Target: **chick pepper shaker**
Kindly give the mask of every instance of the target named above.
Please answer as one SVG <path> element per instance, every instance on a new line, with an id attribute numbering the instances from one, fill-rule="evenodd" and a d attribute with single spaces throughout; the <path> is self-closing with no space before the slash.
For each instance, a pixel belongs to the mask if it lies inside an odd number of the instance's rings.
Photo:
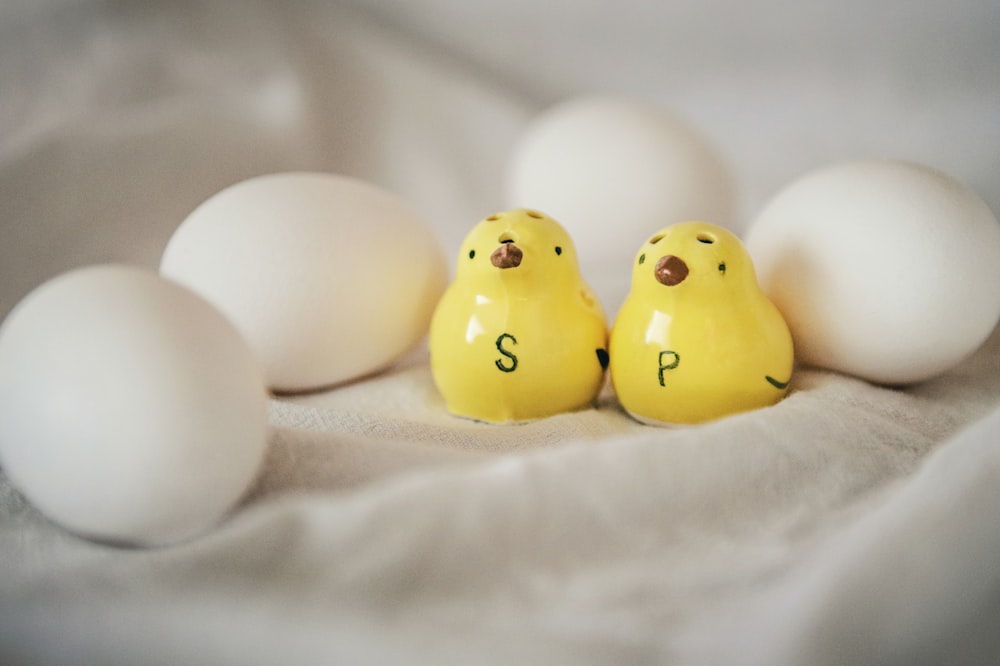
<path id="1" fill-rule="evenodd" d="M 634 262 L 631 289 L 613 325 L 610 344 L 610 373 L 620 405 L 639 421 L 656 424 L 694 424 L 777 403 L 786 393 L 794 363 L 792 339 L 782 315 L 759 288 L 751 259 L 739 239 L 725 228 L 701 222 L 685 222 L 659 230 L 640 249 Z"/>
<path id="2" fill-rule="evenodd" d="M 430 327 L 431 372 L 450 413 L 487 422 L 525 421 L 592 406 L 601 388 L 607 363 L 607 321 L 598 300 L 580 275 L 574 244 L 565 229 L 553 219 L 534 210 L 516 209 L 489 216 L 472 229 L 461 246 L 455 278 L 437 305 Z"/>

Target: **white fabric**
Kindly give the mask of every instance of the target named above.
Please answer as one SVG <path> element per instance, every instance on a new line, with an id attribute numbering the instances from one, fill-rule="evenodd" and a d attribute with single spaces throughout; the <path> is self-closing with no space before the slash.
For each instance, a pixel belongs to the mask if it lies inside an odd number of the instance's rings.
<path id="1" fill-rule="evenodd" d="M 1000 649 L 1000 332 L 974 356 L 942 377 L 900 391 L 800 367 L 790 396 L 777 406 L 697 427 L 658 430 L 629 420 L 606 389 L 597 409 L 516 426 L 491 426 L 449 417 L 433 388 L 423 346 L 384 373 L 326 392 L 273 399 L 270 451 L 253 490 L 229 521 L 192 542 L 155 550 L 125 550 L 84 541 L 48 523 L 0 476 L 0 664 L 532 663 L 996 663 Z M 561 3 L 358 0 L 353 3 L 113 3 L 19 0 L 0 7 L 0 272 L 0 315 L 37 283 L 72 266 L 112 259 L 154 267 L 171 231 L 201 200 L 228 184 L 259 173 L 296 169 L 335 171 L 367 178 L 406 197 L 431 222 L 451 257 L 471 223 L 502 207 L 504 163 L 520 129 L 547 104 L 580 92 L 616 92 L 638 96 L 689 115 L 728 154 L 744 190 L 744 220 L 782 183 L 805 169 L 840 158 L 879 155 L 916 159 L 957 176 L 999 210 L 1000 8 L 994 2 L 804 2 Z M 583 266 L 611 314 L 623 295 L 624 279 L 604 266 Z"/>

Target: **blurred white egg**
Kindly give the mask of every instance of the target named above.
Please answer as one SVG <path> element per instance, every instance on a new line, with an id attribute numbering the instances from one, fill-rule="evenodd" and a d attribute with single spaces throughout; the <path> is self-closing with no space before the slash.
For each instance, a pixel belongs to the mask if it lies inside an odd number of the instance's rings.
<path id="1" fill-rule="evenodd" d="M 700 132 L 684 120 L 661 109 L 636 100 L 614 97 L 581 97 L 558 104 L 531 122 L 517 143 L 508 166 L 506 184 L 508 207 L 532 207 L 543 211 L 561 221 L 575 241 L 582 264 L 609 262 L 628 267 L 636 245 L 656 229 L 686 220 L 704 220 L 736 230 L 737 197 L 734 179 L 719 153 Z"/>
<path id="2" fill-rule="evenodd" d="M 447 280 L 447 264 L 432 229 L 397 197 L 370 184 L 343 176 L 315 173 L 282 173 L 258 177 L 233 185 L 210 198 L 190 214 L 171 237 L 162 258 L 160 272 L 190 287 L 225 313 L 247 339 L 263 365 L 269 386 L 278 391 L 310 390 L 349 380 L 384 368 L 425 336 L 433 310 Z"/>
<path id="3" fill-rule="evenodd" d="M 763 289 L 782 311 L 792 331 L 798 359 L 810 364 L 836 370 L 883 384 L 900 385 L 922 381 L 950 369 L 980 347 L 1000 319 L 1000 225 L 988 206 L 974 192 L 946 175 L 918 164 L 887 160 L 868 160 L 836 164 L 807 174 L 789 184 L 768 203 L 748 230 L 747 240 Z"/>
<path id="4" fill-rule="evenodd" d="M 66 528 L 90 538 L 143 545 L 159 545 L 187 539 L 214 525 L 234 506 L 257 475 L 267 444 L 267 395 L 261 370 L 247 345 L 227 320 L 199 296 L 149 271 L 110 265 L 79 269 L 50 280 L 30 293 L 10 313 L 0 329 L 0 462 L 12 483 L 43 513 Z"/>

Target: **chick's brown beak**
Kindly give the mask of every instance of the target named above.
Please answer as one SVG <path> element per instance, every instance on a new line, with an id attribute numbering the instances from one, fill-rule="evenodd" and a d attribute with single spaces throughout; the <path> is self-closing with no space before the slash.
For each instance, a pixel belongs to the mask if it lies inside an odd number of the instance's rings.
<path id="1" fill-rule="evenodd" d="M 490 258 L 492 263 L 495 267 L 503 269 L 516 267 L 520 265 L 523 257 L 523 251 L 511 242 L 505 242 L 492 253 Z"/>
<path id="2" fill-rule="evenodd" d="M 666 286 L 674 286 L 680 284 L 687 277 L 689 270 L 685 262 L 679 257 L 672 255 L 666 255 L 659 260 L 655 267 L 654 274 L 658 282 Z"/>

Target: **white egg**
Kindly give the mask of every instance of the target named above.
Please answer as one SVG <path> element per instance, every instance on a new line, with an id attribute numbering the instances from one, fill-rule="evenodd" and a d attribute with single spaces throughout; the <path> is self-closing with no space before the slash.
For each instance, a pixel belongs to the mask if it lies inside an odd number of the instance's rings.
<path id="1" fill-rule="evenodd" d="M 255 477 L 265 452 L 267 441 L 267 396 L 262 372 L 247 345 L 227 320 L 199 296 L 149 271 L 110 265 L 79 269 L 50 280 L 30 293 L 11 311 L 0 330 L 0 462 L 9 478 L 42 513 L 65 527 L 90 538 L 143 545 L 160 545 L 190 538 L 213 526 L 236 504 Z"/>
<path id="2" fill-rule="evenodd" d="M 257 177 L 234 185 L 214 195 L 193 211 L 172 236 L 161 259 L 161 273 L 186 285 L 210 301 L 231 319 L 249 342 L 264 367 L 269 386 L 278 392 L 317 389 L 383 369 L 426 335 L 432 311 L 445 286 L 448 268 L 432 229 L 397 197 L 366 182 L 331 174 L 287 173 Z"/>
<path id="3" fill-rule="evenodd" d="M 763 289 L 782 311 L 792 331 L 798 358 L 807 363 L 848 373 L 877 383 L 901 385 L 922 381 L 952 368 L 981 345 L 1000 319 L 1000 225 L 990 209 L 974 192 L 944 174 L 916 164 L 887 160 L 869 160 L 836 164 L 802 176 L 780 191 L 764 208 L 748 231 L 747 246 L 753 257 Z"/>
<path id="4" fill-rule="evenodd" d="M 629 266 L 637 242 L 658 228 L 688 220 L 704 220 L 736 230 L 737 197 L 734 179 L 719 153 L 699 131 L 682 119 L 659 108 L 632 99 L 613 97 L 581 97 L 556 105 L 531 122 L 518 141 L 508 165 L 506 183 L 508 207 L 530 207 L 540 209 L 559 220 L 573 236 L 582 264 L 605 262 Z"/>

